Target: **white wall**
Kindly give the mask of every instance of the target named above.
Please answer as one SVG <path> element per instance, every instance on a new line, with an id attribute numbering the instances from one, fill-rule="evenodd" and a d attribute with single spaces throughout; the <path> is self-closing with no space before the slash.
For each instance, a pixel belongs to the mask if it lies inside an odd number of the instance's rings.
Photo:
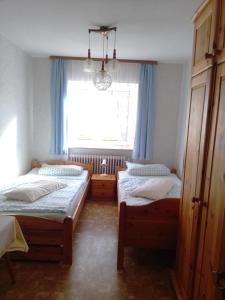
<path id="1" fill-rule="evenodd" d="M 183 167 L 183 163 L 185 148 L 186 137 L 187 125 L 188 110 L 190 97 L 190 91 L 191 69 L 191 58 L 190 60 L 186 62 L 183 66 L 182 79 L 181 90 L 180 101 L 178 118 L 177 135 L 177 136 L 176 159 L 177 163 L 176 167 L 178 172 L 178 176 L 182 177 Z"/>
<path id="2" fill-rule="evenodd" d="M 169 64 L 163 63 L 157 65 L 156 71 L 155 86 L 156 107 L 155 108 L 155 124 L 153 136 L 153 157 L 152 161 L 164 163 L 170 167 L 177 167 L 180 159 L 177 154 L 177 148 L 180 148 L 177 134 L 179 125 L 183 128 L 183 125 L 178 124 L 179 121 L 183 123 L 183 118 L 179 118 L 181 95 L 181 89 L 183 86 L 183 64 Z M 49 154 L 50 138 L 50 126 L 51 122 L 50 117 L 50 63 L 48 59 L 44 58 L 33 58 L 34 96 L 34 137 L 33 158 L 42 159 L 50 158 L 53 157 Z M 108 153 L 101 150 L 92 149 L 88 152 L 94 153 L 98 152 L 103 153 Z M 121 154 L 121 151 L 116 151 L 115 154 Z M 129 151 L 125 151 L 125 155 L 129 155 Z M 85 149 L 85 153 L 87 153 L 88 149 Z"/>
<path id="3" fill-rule="evenodd" d="M 158 64 L 156 69 L 155 80 L 155 98 L 156 102 L 155 111 L 155 121 L 153 135 L 153 154 L 152 161 L 154 162 L 163 163 L 170 167 L 176 167 L 177 165 L 176 151 L 177 137 L 177 130 L 179 113 L 180 91 L 181 87 L 182 71 L 182 64 Z"/>
<path id="4" fill-rule="evenodd" d="M 32 130 L 32 61 L 30 57 L 21 50 L 0 35 L 0 167 L 0 184 L 2 184 L 13 177 L 25 172 L 30 168 L 31 154 Z"/>
<path id="5" fill-rule="evenodd" d="M 49 155 L 50 145 L 51 124 L 50 90 L 50 62 L 48 58 L 33 58 L 33 74 L 34 88 L 33 86 L 34 94 L 34 112 L 33 116 L 34 120 L 33 133 L 33 145 L 32 154 L 34 159 L 44 160 L 52 157 Z"/>

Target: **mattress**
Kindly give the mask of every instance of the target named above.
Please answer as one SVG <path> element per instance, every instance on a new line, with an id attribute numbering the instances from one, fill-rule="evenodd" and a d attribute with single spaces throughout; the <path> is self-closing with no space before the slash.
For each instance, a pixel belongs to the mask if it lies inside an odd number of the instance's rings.
<path id="1" fill-rule="evenodd" d="M 71 216 L 79 203 L 85 189 L 88 183 L 88 173 L 85 169 L 80 176 L 46 176 L 38 175 L 37 169 L 33 169 L 33 170 L 23 176 L 19 176 L 16 180 L 6 187 L 0 188 L 0 214 L 27 215 L 31 216 L 42 217 L 62 222 L 65 216 Z M 32 182 L 40 180 L 44 180 L 43 179 L 56 181 L 56 180 L 66 184 L 66 187 L 53 192 L 47 195 L 42 197 L 35 201 L 30 203 L 23 201 L 14 200 L 6 199 L 3 195 L 3 193 L 9 191 L 13 188 L 24 183 Z"/>
<path id="2" fill-rule="evenodd" d="M 145 205 L 153 202 L 158 200 L 153 200 L 145 198 L 137 197 L 132 197 L 128 194 L 138 187 L 142 185 L 148 180 L 151 178 L 166 178 L 164 177 L 166 176 L 137 176 L 129 175 L 127 171 L 120 171 L 118 174 L 118 200 L 119 202 L 124 201 L 126 201 L 126 204 L 132 206 L 136 206 Z M 179 178 L 174 174 L 171 174 L 167 176 L 166 177 L 170 177 L 174 180 L 174 184 L 171 190 L 166 194 L 164 198 L 180 198 L 181 190 L 181 182 Z"/>

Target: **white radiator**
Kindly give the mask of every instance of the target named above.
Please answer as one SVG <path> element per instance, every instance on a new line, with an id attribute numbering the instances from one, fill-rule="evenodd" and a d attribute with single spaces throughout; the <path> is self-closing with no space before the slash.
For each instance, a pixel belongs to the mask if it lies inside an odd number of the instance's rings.
<path id="1" fill-rule="evenodd" d="M 125 156 L 116 155 L 112 155 L 90 154 L 70 153 L 68 159 L 75 162 L 88 163 L 92 163 L 93 165 L 93 172 L 96 174 L 106 173 L 107 174 L 115 174 L 116 170 L 116 167 L 119 166 L 124 167 L 125 163 Z M 106 160 L 106 166 L 102 167 L 101 163 L 102 165 L 103 160 Z"/>

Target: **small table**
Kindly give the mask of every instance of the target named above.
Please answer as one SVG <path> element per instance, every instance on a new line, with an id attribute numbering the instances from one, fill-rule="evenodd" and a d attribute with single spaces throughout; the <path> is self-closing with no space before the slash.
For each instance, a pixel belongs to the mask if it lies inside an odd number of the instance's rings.
<path id="1" fill-rule="evenodd" d="M 15 217 L 14 216 L 10 216 L 0 215 L 0 257 L 4 257 L 6 261 L 10 276 L 13 283 L 15 282 L 15 279 L 11 265 L 10 258 L 8 254 L 8 252 L 15 251 L 22 251 L 27 252 L 28 250 L 28 246 L 24 238 L 23 234 L 19 225 Z"/>
<path id="2" fill-rule="evenodd" d="M 98 200 L 96 199 L 103 200 L 114 200 L 115 196 L 116 184 L 116 177 L 115 175 L 101 174 L 93 174 L 91 178 L 91 187 L 92 195 L 93 199 Z"/>

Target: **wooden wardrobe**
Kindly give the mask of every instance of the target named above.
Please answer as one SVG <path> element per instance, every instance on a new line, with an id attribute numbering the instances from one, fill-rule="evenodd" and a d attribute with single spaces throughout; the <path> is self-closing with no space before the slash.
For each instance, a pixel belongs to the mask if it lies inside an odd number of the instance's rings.
<path id="1" fill-rule="evenodd" d="M 197 10 L 193 18 L 195 31 L 194 38 L 192 74 L 189 113 L 187 128 L 186 146 L 184 164 L 182 200 L 180 207 L 179 230 L 177 248 L 176 268 L 173 274 L 173 283 L 178 300 L 225 300 L 225 0 L 206 0 Z"/>

